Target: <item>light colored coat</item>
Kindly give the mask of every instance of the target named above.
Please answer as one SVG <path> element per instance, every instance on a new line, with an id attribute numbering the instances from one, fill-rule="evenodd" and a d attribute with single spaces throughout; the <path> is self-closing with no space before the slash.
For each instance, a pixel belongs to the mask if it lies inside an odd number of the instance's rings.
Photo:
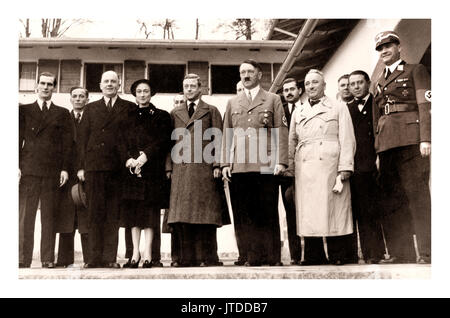
<path id="1" fill-rule="evenodd" d="M 289 135 L 289 154 L 290 170 L 295 169 L 295 198 L 297 217 L 297 233 L 301 236 L 338 236 L 352 233 L 352 219 L 350 186 L 348 181 L 344 182 L 342 193 L 333 193 L 333 188 L 339 171 L 354 171 L 354 157 L 356 145 L 352 121 L 346 105 L 333 101 L 325 96 L 321 101 L 313 107 L 307 102 L 294 111 L 291 120 Z"/>

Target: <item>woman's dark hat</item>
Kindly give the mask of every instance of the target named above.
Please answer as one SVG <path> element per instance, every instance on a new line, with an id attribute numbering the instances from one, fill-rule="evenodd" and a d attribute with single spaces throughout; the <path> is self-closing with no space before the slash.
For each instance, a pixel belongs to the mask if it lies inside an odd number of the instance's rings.
<path id="1" fill-rule="evenodd" d="M 71 190 L 71 196 L 74 203 L 77 207 L 82 208 L 87 208 L 87 203 L 86 194 L 83 187 L 82 183 L 78 183 L 74 185 Z"/>
<path id="2" fill-rule="evenodd" d="M 151 85 L 151 82 L 147 79 L 141 79 L 136 81 L 131 85 L 131 86 L 130 90 L 132 95 L 135 96 L 136 96 L 136 89 L 139 84 L 144 83 L 146 84 L 150 87 L 151 91 L 151 96 L 153 96 L 156 94 L 156 90 L 153 89 Z"/>

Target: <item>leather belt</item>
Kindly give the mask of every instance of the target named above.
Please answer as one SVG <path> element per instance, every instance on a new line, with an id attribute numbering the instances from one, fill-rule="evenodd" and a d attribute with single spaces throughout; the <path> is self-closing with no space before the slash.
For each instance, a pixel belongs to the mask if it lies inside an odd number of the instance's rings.
<path id="1" fill-rule="evenodd" d="M 383 109 L 384 115 L 389 115 L 390 113 L 403 112 L 408 112 L 417 111 L 417 106 L 414 104 L 399 104 L 391 103 L 387 103 L 379 108 Z"/>

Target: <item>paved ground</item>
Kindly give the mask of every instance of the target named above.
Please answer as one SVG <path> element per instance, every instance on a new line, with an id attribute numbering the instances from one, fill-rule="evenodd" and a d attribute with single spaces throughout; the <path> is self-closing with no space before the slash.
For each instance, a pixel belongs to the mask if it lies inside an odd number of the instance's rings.
<path id="1" fill-rule="evenodd" d="M 61 268 L 51 269 L 42 269 L 39 262 L 33 262 L 31 269 L 18 269 L 19 279 L 431 279 L 431 265 L 419 265 L 413 264 L 397 265 L 354 265 L 334 266 L 330 265 L 320 266 L 245 267 L 232 265 L 234 260 L 225 260 L 222 267 L 171 268 L 169 262 L 164 261 L 164 267 L 147 269 L 83 269 L 81 263 L 75 263 L 76 268 L 65 269 Z"/>

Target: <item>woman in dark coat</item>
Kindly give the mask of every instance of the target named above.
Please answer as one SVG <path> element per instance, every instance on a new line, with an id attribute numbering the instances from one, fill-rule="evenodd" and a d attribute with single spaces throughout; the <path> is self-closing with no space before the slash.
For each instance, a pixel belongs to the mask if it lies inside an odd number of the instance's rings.
<path id="1" fill-rule="evenodd" d="M 151 267 L 151 249 L 153 237 L 153 229 L 159 226 L 159 214 L 168 198 L 168 184 L 165 173 L 165 163 L 166 155 L 170 151 L 172 126 L 171 118 L 168 112 L 157 108 L 150 102 L 152 91 L 148 80 L 143 79 L 135 82 L 131 87 L 131 92 L 136 98 L 138 106 L 129 113 L 129 119 L 128 128 L 120 135 L 121 151 L 121 156 L 125 169 L 123 188 L 121 226 L 131 229 L 133 245 L 133 253 L 130 268 L 137 268 L 141 258 L 139 248 L 141 231 L 143 228 L 145 235 L 145 246 L 143 256 L 144 263 L 142 267 L 147 268 Z"/>

